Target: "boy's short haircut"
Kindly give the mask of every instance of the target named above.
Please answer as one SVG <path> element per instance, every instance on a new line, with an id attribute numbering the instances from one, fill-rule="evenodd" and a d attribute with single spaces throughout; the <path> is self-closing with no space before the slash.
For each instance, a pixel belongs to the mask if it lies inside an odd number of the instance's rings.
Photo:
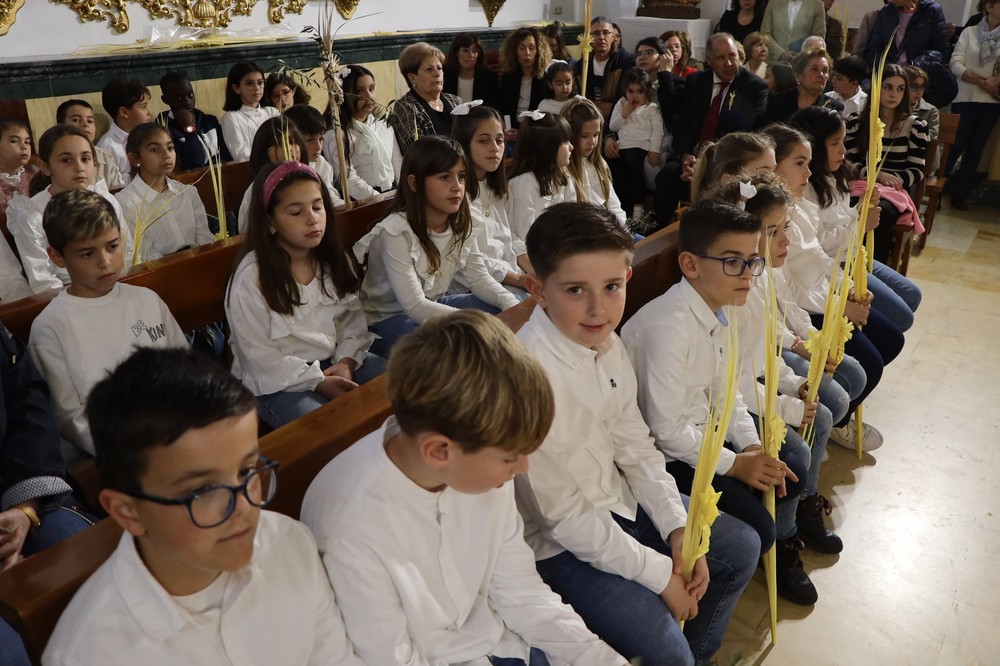
<path id="1" fill-rule="evenodd" d="M 477 310 L 461 310 L 451 314 L 430 319 L 413 332 L 404 336 L 392 351 L 387 372 L 389 398 L 401 430 L 412 437 L 427 432 L 439 433 L 455 441 L 465 453 L 474 453 L 486 447 L 495 447 L 511 453 L 527 454 L 537 449 L 548 433 L 554 416 L 554 396 L 544 371 L 506 325 L 496 318 Z"/>
<path id="2" fill-rule="evenodd" d="M 87 101 L 80 99 L 70 99 L 63 102 L 57 107 L 56 116 L 56 124 L 64 124 L 70 108 L 74 106 L 80 106 L 92 111 L 93 111 L 92 105 Z"/>
<path id="3" fill-rule="evenodd" d="M 226 369 L 198 352 L 184 349 L 139 348 L 93 388 L 87 400 L 86 409 L 96 452 L 96 464 L 103 487 L 126 492 L 140 491 L 139 480 L 147 471 L 148 451 L 157 446 L 169 446 L 189 430 L 203 428 L 226 418 L 248 414 L 256 408 L 255 397 Z"/>
<path id="4" fill-rule="evenodd" d="M 832 68 L 834 73 L 840 74 L 852 82 L 859 83 L 869 76 L 870 69 L 866 61 L 861 56 L 855 55 L 848 55 L 836 61 Z"/>
<path id="5" fill-rule="evenodd" d="M 169 86 L 189 81 L 188 75 L 186 71 L 174 70 L 176 71 L 169 71 L 161 77 L 159 83 L 161 90 Z"/>
<path id="6" fill-rule="evenodd" d="M 324 133 L 327 128 L 326 123 L 321 112 L 308 104 L 296 104 L 285 110 L 284 115 L 294 123 L 303 137 L 308 136 L 313 136 Z"/>
<path id="7" fill-rule="evenodd" d="M 151 96 L 149 89 L 136 79 L 115 78 L 108 82 L 102 90 L 102 105 L 112 120 L 116 119 L 118 111 L 122 107 L 129 109 L 144 98 Z"/>
<path id="8" fill-rule="evenodd" d="M 701 201 L 688 208 L 681 217 L 678 238 L 678 248 L 680 252 L 688 252 L 698 254 L 705 254 L 716 240 L 725 234 L 743 234 L 758 233 L 761 228 L 761 219 L 732 204 L 710 199 Z"/>
<path id="9" fill-rule="evenodd" d="M 551 206 L 532 224 L 526 237 L 527 253 L 532 266 L 538 278 L 544 280 L 557 270 L 561 261 L 574 255 L 609 251 L 622 253 L 629 265 L 634 254 L 634 238 L 622 226 L 614 214 L 603 207 L 588 203 L 568 202 Z"/>
<path id="10" fill-rule="evenodd" d="M 87 190 L 70 190 L 55 195 L 47 205 L 43 213 L 43 228 L 50 246 L 61 255 L 70 242 L 95 238 L 114 229 L 120 229 L 118 217 L 110 202 L 101 195 Z"/>

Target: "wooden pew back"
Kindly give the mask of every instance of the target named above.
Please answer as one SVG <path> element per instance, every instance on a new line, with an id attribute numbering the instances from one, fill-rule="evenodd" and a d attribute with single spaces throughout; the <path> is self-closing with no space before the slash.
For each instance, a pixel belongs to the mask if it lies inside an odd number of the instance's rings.
<path id="1" fill-rule="evenodd" d="M 252 182 L 254 175 L 251 171 L 249 162 L 226 163 L 221 167 L 222 179 L 223 198 L 226 211 L 237 213 L 246 190 Z M 196 188 L 208 214 L 216 217 L 217 211 L 213 182 L 207 168 L 201 168 L 175 174 L 175 179 L 182 183 L 192 185 Z"/>

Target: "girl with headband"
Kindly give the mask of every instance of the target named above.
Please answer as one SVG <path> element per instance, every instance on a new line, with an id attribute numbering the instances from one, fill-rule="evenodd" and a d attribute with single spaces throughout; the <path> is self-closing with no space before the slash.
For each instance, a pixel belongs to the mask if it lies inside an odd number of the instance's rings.
<path id="1" fill-rule="evenodd" d="M 265 166 L 254 181 L 242 254 L 230 283 L 225 306 L 232 330 L 233 374 L 258 396 L 260 416 L 272 429 L 282 426 L 384 372 L 385 360 L 367 352 L 374 337 L 368 332 L 358 293 L 361 282 L 334 229 L 333 203 L 316 170 L 298 161 L 285 161 Z"/>

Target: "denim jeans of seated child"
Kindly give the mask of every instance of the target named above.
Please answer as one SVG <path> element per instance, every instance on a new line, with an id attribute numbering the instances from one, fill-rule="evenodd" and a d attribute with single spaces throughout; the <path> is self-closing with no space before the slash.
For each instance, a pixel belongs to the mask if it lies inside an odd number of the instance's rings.
<path id="1" fill-rule="evenodd" d="M 824 373 L 818 395 L 821 404 L 825 405 L 830 410 L 834 425 L 850 418 L 849 410 L 851 401 L 857 398 L 864 390 L 867 380 L 866 373 L 858 361 L 846 355 L 836 369 L 832 378 Z M 786 364 L 798 375 L 803 377 L 808 374 L 809 361 L 788 350 L 784 350 L 781 355 Z"/>
<path id="2" fill-rule="evenodd" d="M 419 325 L 405 314 L 398 314 L 371 325 L 368 329 L 380 337 L 371 346 L 371 352 L 388 359 L 391 349 L 402 336 L 416 329 Z M 456 295 L 448 295 L 438 298 L 436 302 L 459 309 L 477 309 L 492 314 L 500 313 L 499 309 L 484 302 L 472 294 L 458 294 Z"/>
<path id="3" fill-rule="evenodd" d="M 488 657 L 492 666 L 551 666 L 544 652 L 536 648 L 531 648 L 528 664 L 523 659 L 500 657 Z"/>

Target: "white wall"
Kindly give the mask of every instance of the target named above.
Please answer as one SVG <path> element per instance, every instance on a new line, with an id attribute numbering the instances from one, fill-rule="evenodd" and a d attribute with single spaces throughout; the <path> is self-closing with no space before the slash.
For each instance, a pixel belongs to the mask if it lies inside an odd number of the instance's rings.
<path id="1" fill-rule="evenodd" d="M 33 60 L 42 56 L 69 55 L 76 49 L 86 45 L 105 44 L 125 45 L 147 36 L 151 27 L 168 28 L 176 24 L 168 20 L 151 21 L 140 4 L 125 2 L 132 27 L 124 34 L 115 33 L 105 22 L 80 23 L 72 9 L 42 0 L 33 0 L 23 6 L 8 34 L 0 38 L 0 60 Z M 377 32 L 422 31 L 433 29 L 487 28 L 484 10 L 476 0 L 361 0 L 355 16 L 375 15 L 353 20 L 340 31 L 339 36 Z M 547 0 L 507 0 L 495 19 L 494 28 L 507 28 L 519 22 L 541 20 L 548 9 Z M 296 31 L 308 25 L 318 25 L 318 17 L 325 0 L 311 0 L 301 15 L 287 14 L 284 22 Z M 267 0 L 259 0 L 251 17 L 235 17 L 230 28 L 248 30 L 267 26 Z M 336 25 L 345 23 L 335 11 Z"/>

